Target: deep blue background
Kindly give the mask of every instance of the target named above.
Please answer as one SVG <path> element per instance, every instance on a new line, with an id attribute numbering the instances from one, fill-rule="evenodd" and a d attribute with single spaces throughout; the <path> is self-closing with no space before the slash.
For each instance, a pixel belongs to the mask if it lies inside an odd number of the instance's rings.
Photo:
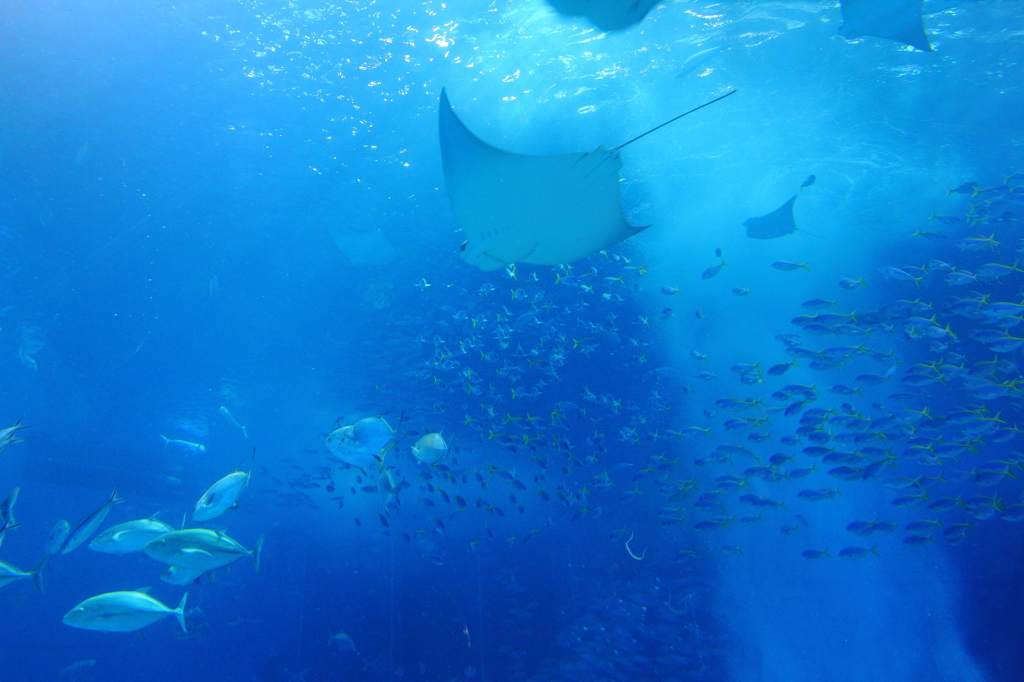
<path id="1" fill-rule="evenodd" d="M 963 214 L 969 201 L 944 189 L 971 180 L 993 186 L 1021 166 L 1021 1 L 966 2 L 925 20 L 938 52 L 924 55 L 875 38 L 850 44 L 834 36 L 840 14 L 831 4 L 681 3 L 658 8 L 638 27 L 608 37 L 552 14 L 540 3 L 276 5 L 270 3 L 9 1 L 0 6 L 0 410 L 4 425 L 21 417 L 32 427 L 0 456 L 0 493 L 19 485 L 18 528 L 5 538 L 1 558 L 25 570 L 34 565 L 56 520 L 76 521 L 104 501 L 115 484 L 128 502 L 113 509 L 110 523 L 160 514 L 172 526 L 209 485 L 257 450 L 257 471 L 239 509 L 217 521 L 246 547 L 268 534 L 261 576 L 244 561 L 189 589 L 194 633 L 183 639 L 170 619 L 130 636 L 71 630 L 60 616 L 89 595 L 144 586 L 169 605 L 183 590 L 160 583 L 155 561 L 78 551 L 53 560 L 42 596 L 24 580 L 0 592 L 0 667 L 9 682 L 159 680 L 613 679 L 654 680 L 1020 680 L 1023 676 L 1020 524 L 980 521 L 964 544 L 909 551 L 894 538 L 877 562 L 806 563 L 799 551 L 855 542 L 841 530 L 853 518 L 908 520 L 888 505 L 893 492 L 864 481 L 834 505 L 800 508 L 818 535 L 783 537 L 782 520 L 709 538 L 665 520 L 665 487 L 632 472 L 668 459 L 674 481 L 715 478 L 690 463 L 710 449 L 703 440 L 660 440 L 652 434 L 704 423 L 715 399 L 771 393 L 738 385 L 731 364 L 787 361 L 774 340 L 807 297 L 839 297 L 842 310 L 878 308 L 902 297 L 938 301 L 956 291 L 884 281 L 874 268 L 921 264 L 934 256 L 971 269 L 987 261 L 911 235 L 934 212 Z M 523 153 L 557 153 L 614 145 L 733 86 L 741 93 L 624 151 L 624 207 L 633 224 L 656 224 L 640 239 L 611 250 L 649 273 L 599 255 L 577 265 L 577 273 L 595 269 L 596 295 L 555 283 L 553 267 L 520 268 L 519 280 L 472 270 L 456 257 L 460 237 L 443 192 L 435 104 L 443 85 L 468 126 L 492 144 Z M 486 473 L 489 463 L 517 473 L 531 491 L 443 484 L 471 506 L 455 521 L 431 507 L 408 453 L 415 435 L 400 440 L 396 461 L 412 485 L 384 535 L 376 494 L 349 494 L 357 472 L 335 472 L 344 510 L 321 489 L 309 490 L 314 506 L 297 502 L 289 481 L 328 463 L 322 437 L 338 425 L 385 412 L 415 430 L 455 435 L 457 467 Z M 501 401 L 466 394 L 455 372 L 430 368 L 436 335 L 450 351 L 475 333 L 453 317 L 459 311 L 488 317 L 485 349 L 502 355 L 494 367 L 469 353 L 462 362 L 489 376 L 519 348 L 567 348 L 560 382 L 523 408 L 503 391 Z M 504 450 L 479 435 L 502 430 L 504 414 L 548 414 L 561 400 L 587 408 L 568 432 L 579 466 L 551 448 Z M 773 243 L 744 240 L 741 222 L 776 208 L 810 172 L 819 178 L 797 203 L 797 223 L 825 240 L 798 234 Z M 355 267 L 336 246 L 331 233 L 381 230 L 399 252 L 387 266 Z M 518 286 L 555 304 L 542 326 L 520 321 L 506 350 L 488 336 L 505 305 L 517 316 L 529 308 L 507 293 Z M 703 71 L 674 78 L 685 57 L 711 44 L 724 47 Z M 910 364 L 929 357 L 920 345 L 872 339 Z M 160 435 L 205 443 L 207 455 L 187 455 L 162 447 Z M 17 358 L 26 333 L 45 342 L 32 371 Z M 717 279 L 699 280 L 718 246 L 730 264 Z M 340 629 L 351 635 L 360 654 L 341 653 L 326 643 Z M 811 272 L 780 273 L 766 266 L 774 260 L 811 261 Z M 989 285 L 994 300 L 1019 300 L 1019 281 Z M 562 485 L 572 503 L 543 502 L 534 489 Z M 933 393 L 932 410 L 958 410 L 962 395 Z M 1007 226 L 1000 262 L 1012 263 L 1019 233 Z M 621 412 L 583 399 L 585 389 L 623 401 Z M 223 404 L 250 428 L 248 440 L 217 414 Z M 630 531 L 648 555 L 638 564 L 621 547 Z M 828 385 L 851 377 L 819 377 L 802 368 L 792 381 Z M 865 276 L 871 289 L 838 290 L 838 276 Z M 600 347 L 589 357 L 573 350 L 574 340 L 594 336 Z M 551 458 L 547 483 L 535 483 L 536 455 Z M 1009 479 L 995 492 L 1017 503 L 1021 484 Z M 475 506 L 479 495 L 505 510 L 502 518 Z M 475 432 L 485 402 L 498 414 Z M 711 353 L 712 367 L 692 360 L 689 349 Z M 1012 443 L 985 453 L 984 460 L 1008 456 Z M 972 362 L 988 358 L 979 345 L 965 351 Z M 1018 405 L 1005 401 L 1003 418 L 1012 424 Z M 721 379 L 703 383 L 694 376 L 707 368 Z M 680 286 L 683 296 L 664 297 L 661 286 Z M 615 488 L 594 485 L 608 471 Z M 636 427 L 640 443 L 619 435 Z"/>

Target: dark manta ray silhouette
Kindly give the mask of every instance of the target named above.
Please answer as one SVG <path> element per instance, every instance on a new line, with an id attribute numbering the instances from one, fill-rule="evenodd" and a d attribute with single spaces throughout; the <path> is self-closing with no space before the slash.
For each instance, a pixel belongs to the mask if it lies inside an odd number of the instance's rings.
<path id="1" fill-rule="evenodd" d="M 658 0 L 548 0 L 549 5 L 560 14 L 566 16 L 583 16 L 602 31 L 611 31 L 624 29 L 642 21 L 651 9 L 657 4 Z"/>
<path id="2" fill-rule="evenodd" d="M 787 235 L 799 230 L 813 236 L 818 236 L 800 229 L 795 224 L 793 213 L 794 205 L 798 195 L 794 195 L 776 210 L 764 216 L 751 218 L 745 221 L 743 225 L 747 230 L 747 236 L 756 239 L 771 239 Z"/>
<path id="3" fill-rule="evenodd" d="M 839 30 L 840 35 L 849 39 L 872 36 L 900 42 L 927 52 L 933 51 L 924 30 L 922 15 L 923 0 L 840 0 L 840 6 L 844 23 Z"/>
<path id="4" fill-rule="evenodd" d="M 607 248 L 649 227 L 634 227 L 628 223 L 622 211 L 619 190 L 620 150 L 669 123 L 733 94 L 734 90 L 674 118 L 610 150 L 600 146 L 594 152 L 538 156 L 511 153 L 491 146 L 476 137 L 454 113 L 446 93 L 441 91 L 439 113 L 439 129 L 445 184 L 453 212 L 466 237 L 461 249 L 461 259 L 486 271 L 495 270 L 517 262 L 542 265 L 569 263 Z"/>
<path id="5" fill-rule="evenodd" d="M 747 230 L 747 236 L 756 239 L 772 239 L 793 233 L 797 229 L 793 215 L 793 207 L 798 195 L 794 195 L 776 210 L 764 216 L 750 218 L 743 223 Z"/>

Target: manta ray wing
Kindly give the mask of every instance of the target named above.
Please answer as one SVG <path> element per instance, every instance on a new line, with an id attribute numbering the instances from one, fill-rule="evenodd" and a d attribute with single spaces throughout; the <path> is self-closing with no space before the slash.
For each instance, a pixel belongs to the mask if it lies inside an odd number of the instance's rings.
<path id="1" fill-rule="evenodd" d="M 547 0 L 552 8 L 561 15 L 570 17 L 583 16 L 591 23 L 603 31 L 611 31 L 625 29 L 642 21 L 659 0 Z"/>
<path id="2" fill-rule="evenodd" d="M 793 213 L 794 203 L 798 196 L 794 195 L 776 210 L 764 216 L 751 218 L 743 223 L 747 230 L 747 236 L 756 239 L 772 239 L 793 233 L 796 229 Z"/>
<path id="3" fill-rule="evenodd" d="M 878 37 L 903 43 L 927 52 L 933 51 L 924 30 L 922 15 L 923 0 L 841 0 L 841 10 L 844 22 L 838 33 L 844 37 L 851 39 L 867 36 Z"/>
<path id="4" fill-rule="evenodd" d="M 497 269 L 516 262 L 549 265 L 572 262 L 609 247 L 645 228 L 630 227 L 620 206 L 619 174 L 622 164 L 617 150 L 601 148 L 589 153 L 536 156 L 510 153 L 489 145 L 478 138 L 461 122 L 452 109 L 446 93 L 442 90 L 439 114 L 440 139 L 446 188 L 454 214 L 466 237 L 461 254 L 462 259 L 486 271 Z"/>

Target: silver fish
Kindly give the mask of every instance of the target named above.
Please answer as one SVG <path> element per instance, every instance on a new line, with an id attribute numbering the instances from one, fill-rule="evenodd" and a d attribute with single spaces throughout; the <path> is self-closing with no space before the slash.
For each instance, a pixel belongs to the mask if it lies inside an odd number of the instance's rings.
<path id="1" fill-rule="evenodd" d="M 38 591 L 43 592 L 40 572 L 44 562 L 40 562 L 32 571 L 25 572 L 5 562 L 0 561 L 0 588 L 5 587 L 11 583 L 21 579 L 30 579 Z"/>
<path id="2" fill-rule="evenodd" d="M 70 533 L 70 524 L 65 520 L 61 520 L 56 523 L 51 530 L 47 539 L 44 551 L 44 555 L 48 558 L 53 555 L 62 550 Z"/>
<path id="3" fill-rule="evenodd" d="M 253 466 L 251 460 L 249 472 L 235 471 L 219 480 L 210 487 L 196 504 L 192 515 L 195 521 L 204 521 L 216 518 L 235 505 L 238 498 L 248 484 Z M 253 461 L 255 456 L 255 448 L 253 454 Z"/>
<path id="4" fill-rule="evenodd" d="M 189 452 L 196 452 L 205 453 L 206 449 L 204 445 L 187 441 L 175 439 L 170 439 L 161 434 L 161 438 L 164 442 L 165 449 L 169 446 L 173 446 L 179 449 Z"/>
<path id="5" fill-rule="evenodd" d="M 240 424 L 234 417 L 227 407 L 221 406 L 219 409 L 219 413 L 226 418 L 229 422 L 242 431 L 244 437 L 248 438 L 247 427 Z"/>
<path id="6" fill-rule="evenodd" d="M 6 531 L 18 525 L 15 520 L 13 513 L 13 509 L 18 497 L 20 491 L 20 487 L 15 487 L 9 495 L 0 504 L 0 525 L 4 525 L 0 532 L 0 546 L 2 544 Z"/>
<path id="7" fill-rule="evenodd" d="M 153 518 L 149 518 L 122 523 L 109 528 L 95 537 L 88 545 L 91 550 L 104 553 L 125 554 L 141 551 L 149 542 L 163 534 L 174 530 L 172 527 Z"/>
<path id="8" fill-rule="evenodd" d="M 203 529 L 187 529 L 164 534 L 150 542 L 144 549 L 146 554 L 157 560 L 174 566 L 203 571 L 214 570 L 230 564 L 247 555 L 252 558 L 257 574 L 260 569 L 260 557 L 265 536 L 259 538 L 254 549 L 250 551 L 228 536 L 213 530 Z"/>
<path id="9" fill-rule="evenodd" d="M 187 596 L 186 592 L 176 609 L 171 609 L 160 602 L 141 591 L 124 591 L 107 593 L 86 599 L 62 617 L 65 624 L 76 628 L 112 632 L 132 632 L 145 627 L 169 615 L 175 615 L 183 631 L 187 633 L 184 611 Z"/>
<path id="10" fill-rule="evenodd" d="M 358 654 L 358 651 L 351 637 L 341 630 L 336 634 L 329 634 L 328 646 L 332 645 L 336 645 L 340 651 L 345 652 Z"/>
<path id="11" fill-rule="evenodd" d="M 180 567 L 171 565 L 162 573 L 160 577 L 163 582 L 174 585 L 187 585 L 197 581 L 199 577 L 203 575 L 205 571 Z"/>
<path id="12" fill-rule="evenodd" d="M 70 534 L 61 552 L 63 554 L 69 553 L 85 542 L 95 532 L 105 519 L 112 505 L 126 501 L 117 497 L 117 491 L 116 486 L 108 501 L 81 521 Z"/>
<path id="13" fill-rule="evenodd" d="M 27 426 L 21 424 L 20 418 L 13 426 L 0 430 L 0 453 L 10 444 L 23 441 L 25 439 L 17 438 L 16 436 L 17 432 L 22 429 L 27 428 Z"/>

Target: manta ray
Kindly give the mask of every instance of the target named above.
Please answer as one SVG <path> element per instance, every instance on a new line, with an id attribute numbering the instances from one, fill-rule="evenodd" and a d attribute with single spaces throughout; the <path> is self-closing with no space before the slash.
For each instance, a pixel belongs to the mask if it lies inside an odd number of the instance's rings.
<path id="1" fill-rule="evenodd" d="M 872 36 L 900 42 L 926 52 L 933 51 L 924 30 L 922 15 L 923 0 L 841 0 L 840 5 L 844 23 L 839 30 L 840 35 L 849 39 Z"/>
<path id="2" fill-rule="evenodd" d="M 562 15 L 571 17 L 582 16 L 595 26 L 603 31 L 611 31 L 625 29 L 642 21 L 653 7 L 657 4 L 659 0 L 548 0 L 548 4 L 557 12 Z"/>
<path id="3" fill-rule="evenodd" d="M 791 234 L 795 231 L 800 231 L 815 237 L 822 238 L 819 236 L 797 227 L 794 218 L 794 206 L 798 195 L 794 195 L 777 209 L 766 215 L 747 219 L 743 224 L 747 231 L 747 236 L 756 239 L 772 239 Z M 812 176 L 801 185 L 801 190 L 813 183 Z"/>
<path id="4" fill-rule="evenodd" d="M 572 262 L 603 250 L 650 227 L 629 225 L 620 205 L 619 172 L 622 167 L 619 150 L 671 122 L 732 94 L 734 90 L 674 118 L 619 146 L 608 149 L 602 146 L 591 152 L 540 156 L 511 153 L 492 146 L 476 137 L 461 121 L 453 110 L 446 93 L 443 89 L 440 96 L 439 129 L 444 175 L 449 200 L 458 223 L 467 236 L 460 253 L 463 260 L 485 271 L 492 271 L 516 263 L 551 265 Z"/>

